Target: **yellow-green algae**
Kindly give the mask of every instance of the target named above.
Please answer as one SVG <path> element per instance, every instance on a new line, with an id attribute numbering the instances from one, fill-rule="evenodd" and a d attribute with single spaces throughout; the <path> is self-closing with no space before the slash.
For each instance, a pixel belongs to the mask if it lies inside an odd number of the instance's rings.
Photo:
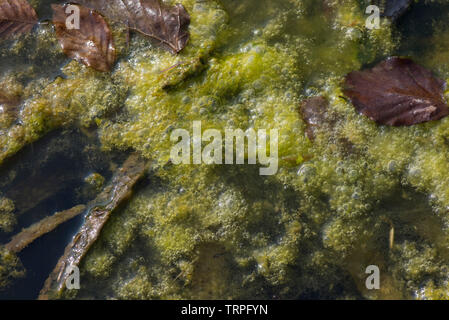
<path id="1" fill-rule="evenodd" d="M 15 206 L 12 200 L 5 198 L 0 198 L 0 230 L 4 231 L 5 232 L 11 232 L 17 222 L 14 213 Z"/>
<path id="2" fill-rule="evenodd" d="M 15 277 L 16 278 L 22 277 L 25 275 L 25 271 L 19 259 L 15 253 L 11 252 L 3 247 L 0 247 L 0 288 L 5 287 L 12 284 Z"/>
<path id="3" fill-rule="evenodd" d="M 65 77 L 51 82 L 39 78 L 18 89 L 24 99 L 17 123 L 7 122 L 0 135 L 0 162 L 54 128 L 76 124 L 87 127 L 96 124 L 104 149 L 134 149 L 155 163 L 146 183 L 124 209 L 115 213 L 81 266 L 81 291 L 67 293 L 69 297 L 138 299 L 183 298 L 447 298 L 449 178 L 449 119 L 406 128 L 383 127 L 356 113 L 352 105 L 343 98 L 341 83 L 345 74 L 396 52 L 400 38 L 392 24 L 383 18 L 381 30 L 365 30 L 364 2 L 352 0 L 333 1 L 297 0 L 217 1 L 179 0 L 191 14 L 191 41 L 180 55 L 174 57 L 140 36 L 132 36 L 129 51 L 121 41 L 120 58 L 112 74 L 101 74 L 71 61 L 63 70 Z M 170 131 L 179 128 L 190 129 L 194 120 L 201 120 L 203 128 L 279 129 L 279 174 L 262 178 L 255 166 L 175 166 L 170 164 Z M 298 107 L 304 98 L 323 94 L 330 102 L 329 113 L 334 122 L 323 125 L 313 141 L 307 140 Z M 449 76 L 445 51 L 438 50 L 415 58 L 444 77 Z M 365 288 L 365 269 L 370 263 L 381 267 L 381 290 L 373 292 Z M 1 83 L 16 83 L 21 74 L 9 73 Z M 439 43 L 439 34 L 446 34 L 448 28 L 442 22 L 433 40 Z M 395 235 L 390 247 L 389 236 L 393 230 Z"/>
<path id="4" fill-rule="evenodd" d="M 105 178 L 101 175 L 98 173 L 93 173 L 91 174 L 85 178 L 85 182 L 92 188 L 96 191 L 98 192 L 101 191 L 105 181 Z"/>

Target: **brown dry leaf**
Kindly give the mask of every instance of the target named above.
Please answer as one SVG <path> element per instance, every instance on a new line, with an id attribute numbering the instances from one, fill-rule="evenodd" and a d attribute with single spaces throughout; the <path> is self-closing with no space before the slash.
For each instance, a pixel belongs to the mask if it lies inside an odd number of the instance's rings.
<path id="1" fill-rule="evenodd" d="M 0 38 L 8 39 L 21 34 L 29 32 L 38 21 L 38 17 L 35 11 L 26 0 L 0 0 Z"/>
<path id="2" fill-rule="evenodd" d="M 189 39 L 189 35 L 188 28 L 190 24 L 190 17 L 185 8 L 180 3 L 172 6 L 161 4 L 159 0 L 77 0 L 76 2 L 88 7 L 96 10 L 109 19 L 120 22 L 126 25 L 130 28 L 150 37 L 156 40 L 173 53 L 179 53 L 186 45 Z"/>
<path id="3" fill-rule="evenodd" d="M 80 15 L 79 25 L 79 29 L 67 29 L 66 21 L 70 14 L 66 14 L 66 9 L 69 4 L 63 5 L 58 5 L 52 4 L 53 13 L 53 22 L 55 26 L 56 34 L 65 54 L 70 57 L 88 66 L 100 71 L 109 71 L 115 62 L 116 56 L 112 34 L 107 23 L 100 14 L 92 10 L 82 6 L 78 6 Z"/>
<path id="4" fill-rule="evenodd" d="M 344 92 L 351 100 L 358 111 L 380 124 L 396 126 L 407 126 L 440 119 L 449 115 L 449 109 L 445 102 L 443 94 L 445 86 L 445 82 L 434 77 L 430 71 L 418 65 L 411 60 L 397 57 L 391 57 L 371 69 L 353 72 L 347 75 Z"/>

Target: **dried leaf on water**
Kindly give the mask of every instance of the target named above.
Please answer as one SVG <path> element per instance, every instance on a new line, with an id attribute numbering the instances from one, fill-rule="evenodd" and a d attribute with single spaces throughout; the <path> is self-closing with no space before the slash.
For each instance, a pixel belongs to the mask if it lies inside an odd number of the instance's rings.
<path id="1" fill-rule="evenodd" d="M 445 82 L 433 76 L 431 72 L 408 59 L 396 57 L 391 57 L 375 66 L 374 68 L 362 71 L 355 71 L 346 76 L 344 94 L 350 98 L 358 112 L 365 115 L 380 124 L 395 126 L 407 126 L 441 119 L 449 114 L 449 109 L 444 99 Z"/>
<path id="2" fill-rule="evenodd" d="M 147 166 L 146 161 L 136 154 L 132 154 L 124 163 L 114 176 L 110 182 L 97 197 L 88 206 L 88 212 L 86 217 L 84 223 L 69 245 L 67 246 L 63 255 L 59 260 L 56 266 L 47 279 L 39 295 L 39 299 L 47 299 L 51 293 L 60 293 L 63 291 L 65 282 L 68 276 L 67 269 L 68 266 L 78 266 L 82 259 L 97 239 L 103 227 L 109 218 L 112 212 L 125 200 L 131 195 L 133 187 L 136 183 L 145 173 Z"/>
<path id="3" fill-rule="evenodd" d="M 171 6 L 162 3 L 158 0 L 79 0 L 75 2 L 96 10 L 108 18 L 115 21 L 123 23 L 130 28 L 156 40 L 173 53 L 179 53 L 186 45 L 189 39 L 189 35 L 188 28 L 190 24 L 190 17 L 183 5 L 179 4 Z"/>
<path id="4" fill-rule="evenodd" d="M 38 18 L 36 12 L 26 0 L 0 0 L 0 39 L 8 39 L 21 34 L 26 33 L 32 30 L 33 26 L 38 22 Z"/>
<path id="5" fill-rule="evenodd" d="M 53 21 L 56 30 L 56 34 L 65 54 L 70 57 L 88 66 L 100 71 L 109 71 L 115 62 L 116 56 L 112 34 L 107 23 L 101 15 L 95 11 L 82 6 L 78 6 L 80 15 L 79 29 L 68 29 L 66 22 L 69 14 L 66 14 L 66 9 L 69 4 L 63 5 L 58 5 L 52 4 L 53 13 Z"/>

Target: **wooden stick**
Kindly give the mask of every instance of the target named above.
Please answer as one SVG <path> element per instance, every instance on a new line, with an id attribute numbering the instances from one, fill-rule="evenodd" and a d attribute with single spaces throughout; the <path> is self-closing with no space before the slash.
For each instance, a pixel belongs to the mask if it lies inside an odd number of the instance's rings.
<path id="1" fill-rule="evenodd" d="M 69 220 L 82 213 L 86 210 L 86 205 L 79 205 L 70 209 L 60 212 L 55 213 L 51 216 L 47 217 L 27 228 L 22 230 L 22 231 L 14 236 L 10 242 L 5 245 L 6 249 L 13 252 L 17 253 L 24 249 L 31 243 L 35 240 L 44 235 L 54 230 L 61 224 Z"/>
<path id="2" fill-rule="evenodd" d="M 39 295 L 38 300 L 49 299 L 50 294 L 61 295 L 65 287 L 66 280 L 70 275 L 69 273 L 72 267 L 77 267 L 90 248 L 98 238 L 103 227 L 109 218 L 111 213 L 125 200 L 131 195 L 133 186 L 145 174 L 148 163 L 141 158 L 136 153 L 129 157 L 96 199 L 92 201 L 87 210 L 88 210 L 84 223 L 77 234 L 73 238 L 70 244 L 67 246 L 63 255 L 59 260 L 56 266 L 47 279 Z"/>

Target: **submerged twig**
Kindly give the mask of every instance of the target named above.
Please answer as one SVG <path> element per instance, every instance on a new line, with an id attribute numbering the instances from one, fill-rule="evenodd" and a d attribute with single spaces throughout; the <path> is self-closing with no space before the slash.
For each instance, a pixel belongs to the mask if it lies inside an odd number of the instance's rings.
<path id="1" fill-rule="evenodd" d="M 39 295 L 38 299 L 48 299 L 51 292 L 58 294 L 62 293 L 66 279 L 70 276 L 71 267 L 78 266 L 90 248 L 96 241 L 103 227 L 110 216 L 111 212 L 115 209 L 131 194 L 132 188 L 135 184 L 144 174 L 146 170 L 146 162 L 135 153 L 129 157 L 118 171 L 111 181 L 103 190 L 97 198 L 90 203 L 84 223 L 77 234 L 73 238 L 70 244 L 67 246 L 63 255 L 59 260 L 56 266 L 47 279 Z"/>
<path id="2" fill-rule="evenodd" d="M 18 253 L 26 247 L 35 240 L 40 237 L 54 230 L 61 224 L 67 221 L 84 212 L 87 206 L 84 205 L 79 205 L 70 209 L 56 213 L 51 216 L 47 217 L 27 228 L 23 230 L 12 238 L 12 239 L 9 243 L 5 245 L 5 248 L 13 252 Z"/>

